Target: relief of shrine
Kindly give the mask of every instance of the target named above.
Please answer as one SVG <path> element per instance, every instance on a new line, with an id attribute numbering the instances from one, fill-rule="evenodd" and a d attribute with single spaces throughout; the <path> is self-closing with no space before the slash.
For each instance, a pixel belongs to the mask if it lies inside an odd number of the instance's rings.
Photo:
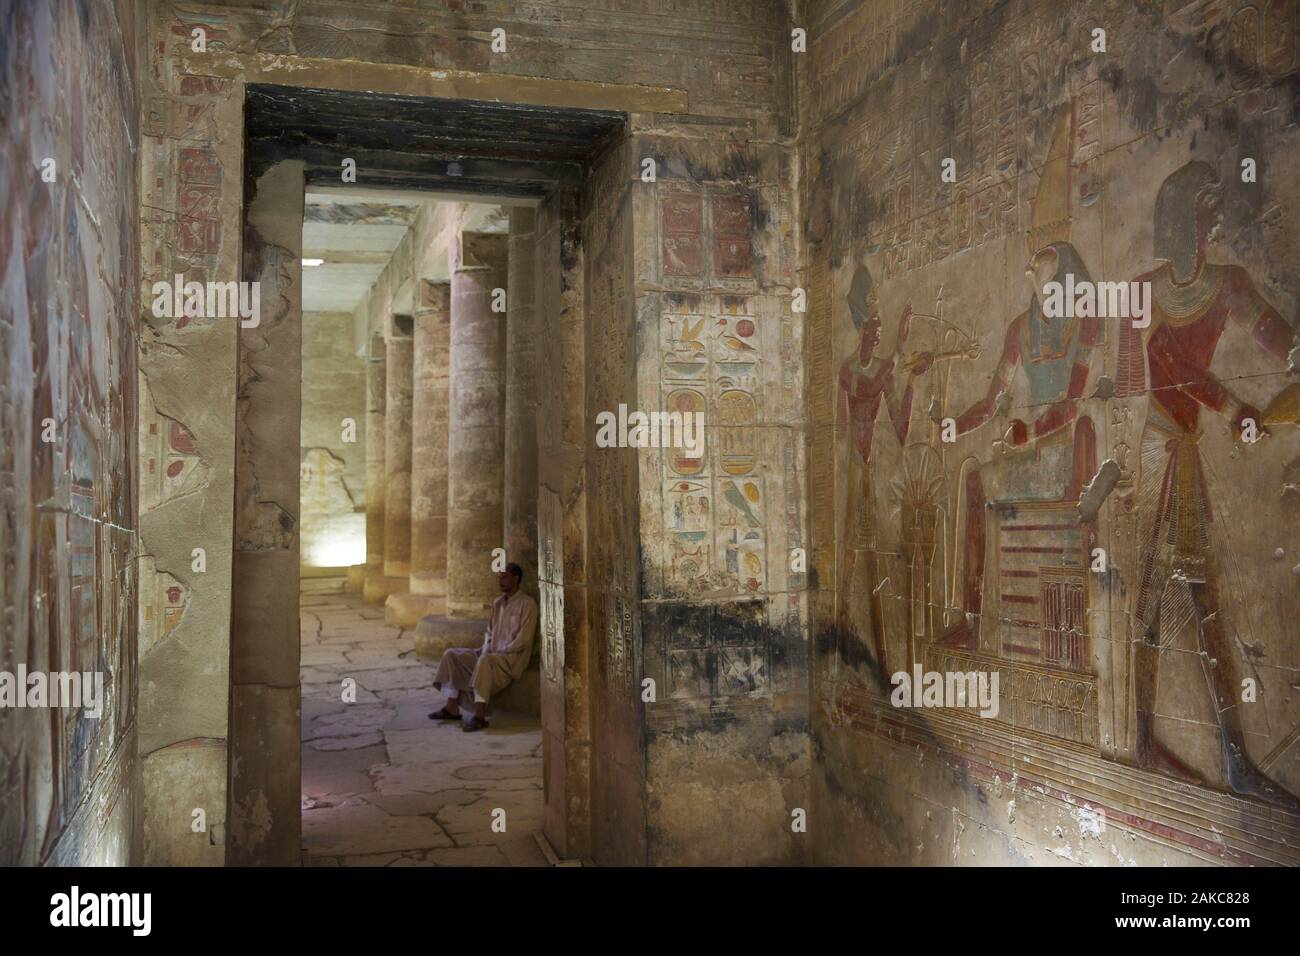
<path id="1" fill-rule="evenodd" d="M 835 198 L 810 210 L 812 413 L 810 507 L 814 531 L 837 542 L 819 570 L 833 577 L 834 601 L 822 621 L 827 632 L 855 635 L 867 657 L 854 679 L 842 647 L 827 663 L 826 694 L 843 696 L 846 679 L 886 693 L 894 672 L 997 672 L 1001 679 L 1001 710 L 988 722 L 971 709 L 925 713 L 933 727 L 954 721 L 977 734 L 997 728 L 1209 787 L 1295 808 L 1298 775 L 1280 772 L 1300 733 L 1293 707 L 1287 716 L 1286 670 L 1261 671 L 1260 659 L 1283 669 L 1295 654 L 1279 629 L 1258 619 L 1252 600 L 1276 608 L 1280 599 L 1247 573 L 1243 553 L 1285 521 L 1285 505 L 1273 499 L 1253 516 L 1238 495 L 1244 487 L 1273 489 L 1296 456 L 1300 386 L 1287 378 L 1295 289 L 1279 294 L 1276 275 L 1224 242 L 1225 206 L 1235 201 L 1234 163 L 1188 153 L 1189 134 L 1168 146 L 1133 139 L 1131 105 L 1117 98 L 1096 65 L 1078 64 L 1050 76 L 1032 21 L 1015 49 L 973 57 L 969 95 L 953 101 L 944 120 L 915 101 L 943 95 L 891 86 L 883 100 L 824 127 L 813 175 L 818 189 L 833 179 Z M 1284 49 L 1252 6 L 1224 18 L 1220 43 L 1237 52 L 1233 87 L 1260 92 L 1235 104 L 1262 126 L 1276 131 L 1288 123 L 1269 78 L 1296 68 L 1294 43 Z M 1151 324 L 1089 314 L 1050 315 L 1041 290 L 1068 277 L 1078 281 L 1124 280 L 1150 287 Z M 1244 678 L 1263 684 L 1274 703 L 1254 710 L 1239 705 Z M 1267 458 L 1240 438 L 1248 419 L 1271 432 Z M 1172 714 L 1193 714 L 1205 730 L 1197 744 L 1174 732 Z M 1272 4 L 1269 17 L 1286 19 L 1294 38 L 1295 4 Z M 939 159 L 956 156 L 957 182 L 941 184 Z M 1266 250 L 1264 262 L 1281 262 L 1281 250 Z"/>

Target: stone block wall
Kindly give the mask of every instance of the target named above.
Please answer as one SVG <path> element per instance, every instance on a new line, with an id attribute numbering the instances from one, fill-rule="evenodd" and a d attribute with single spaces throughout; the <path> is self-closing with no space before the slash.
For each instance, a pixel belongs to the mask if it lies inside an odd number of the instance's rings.
<path id="1" fill-rule="evenodd" d="M 143 601 L 156 602 L 155 620 L 165 609 L 170 626 L 140 646 L 140 754 L 142 778 L 141 861 L 157 865 L 220 865 L 225 860 L 230 692 L 231 601 L 238 320 L 157 316 L 144 315 L 140 329 L 141 433 L 152 438 L 152 447 L 140 449 L 140 584 Z M 221 18 L 200 24 L 158 5 L 146 6 L 148 62 L 142 73 L 141 186 L 140 218 L 142 287 L 182 274 L 186 281 L 235 281 L 241 279 L 243 85 L 207 72 L 184 70 L 178 59 L 193 48 L 195 28 L 203 30 L 210 50 L 220 50 L 229 35 Z M 206 829 L 192 830 L 195 809 L 205 812 Z"/>

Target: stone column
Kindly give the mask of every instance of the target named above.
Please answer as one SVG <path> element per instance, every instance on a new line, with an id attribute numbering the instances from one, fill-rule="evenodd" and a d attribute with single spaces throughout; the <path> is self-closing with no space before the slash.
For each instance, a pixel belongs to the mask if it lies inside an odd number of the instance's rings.
<path id="1" fill-rule="evenodd" d="M 414 317 L 413 346 L 412 445 L 409 592 L 389 596 L 384 615 L 390 624 L 406 628 L 414 627 L 423 616 L 445 614 L 447 555 L 448 450 L 450 283 L 423 280 L 418 284 Z"/>
<path id="2" fill-rule="evenodd" d="M 384 576 L 401 580 L 400 590 L 405 590 L 410 572 L 413 362 L 413 321 L 410 316 L 393 315 L 386 347 L 387 356 L 385 438 Z"/>
<path id="3" fill-rule="evenodd" d="M 509 560 L 519 563 L 524 570 L 523 590 L 537 597 L 537 527 L 538 459 L 536 365 L 538 331 L 535 280 L 535 213 L 532 208 L 518 207 L 510 210 L 506 352 L 504 456 L 504 521 L 505 543 Z"/>
<path id="4" fill-rule="evenodd" d="M 413 475 L 411 592 L 446 599 L 448 508 L 448 432 L 451 288 L 450 282 L 420 282 L 418 310 L 415 319 L 415 412 L 413 418 Z"/>
<path id="5" fill-rule="evenodd" d="M 420 619 L 414 639 L 418 656 L 437 660 L 448 646 L 476 646 L 483 640 L 483 620 L 489 616 L 491 603 L 500 592 L 491 567 L 492 549 L 504 547 L 503 533 L 505 352 L 505 313 L 492 311 L 493 290 L 506 288 L 508 243 L 507 235 L 464 232 L 451 247 L 448 468 L 446 616 L 428 615 Z"/>
<path id="6" fill-rule="evenodd" d="M 372 603 L 382 602 L 387 593 L 384 584 L 385 469 L 386 349 L 380 336 L 376 335 L 372 339 L 367 358 L 366 465 L 366 569 L 364 589 L 365 601 Z"/>
<path id="7" fill-rule="evenodd" d="M 486 618 L 499 589 L 490 567 L 493 548 L 503 547 L 505 314 L 492 311 L 494 289 L 506 289 L 508 242 L 506 235 L 465 232 L 452 250 L 451 317 L 447 613 L 456 618 Z"/>

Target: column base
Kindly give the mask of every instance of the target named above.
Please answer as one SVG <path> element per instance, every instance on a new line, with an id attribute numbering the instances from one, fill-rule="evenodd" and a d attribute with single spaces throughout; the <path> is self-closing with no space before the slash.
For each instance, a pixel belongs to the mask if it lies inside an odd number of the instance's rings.
<path id="1" fill-rule="evenodd" d="M 408 629 L 416 627 L 423 617 L 431 615 L 442 615 L 445 611 L 445 597 L 407 592 L 389 594 L 385 603 L 385 622 L 390 625 Z"/>
<path id="2" fill-rule="evenodd" d="M 412 594 L 441 598 L 445 604 L 446 593 L 446 572 L 433 572 L 417 571 L 410 574 L 410 590 Z M 438 611 L 439 615 L 446 611 Z"/>
<path id="3" fill-rule="evenodd" d="M 408 581 L 404 578 L 389 577 L 375 574 L 367 574 L 364 580 L 363 594 L 365 602 L 371 604 L 383 604 L 390 594 L 402 592 L 408 588 Z"/>
<path id="4" fill-rule="evenodd" d="M 446 650 L 453 647 L 479 647 L 483 642 L 485 630 L 488 622 L 484 619 L 451 618 L 441 615 L 427 615 L 419 620 L 414 638 L 415 650 L 418 658 L 439 661 Z"/>
<path id="5" fill-rule="evenodd" d="M 350 566 L 347 570 L 347 578 L 345 586 L 345 591 L 349 593 L 364 593 L 365 576 L 366 568 L 364 564 Z"/>
<path id="6" fill-rule="evenodd" d="M 541 718 L 541 685 L 540 668 L 531 665 L 519 678 L 491 698 L 488 709 Z"/>

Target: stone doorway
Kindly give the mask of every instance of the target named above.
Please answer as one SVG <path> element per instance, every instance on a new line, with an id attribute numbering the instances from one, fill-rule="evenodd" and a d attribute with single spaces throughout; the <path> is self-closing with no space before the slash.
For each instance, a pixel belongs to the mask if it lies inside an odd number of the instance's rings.
<path id="1" fill-rule="evenodd" d="M 252 86 L 247 89 L 243 277 L 261 285 L 262 322 L 240 330 L 238 346 L 227 863 L 296 863 L 305 843 L 310 862 L 382 862 L 485 862 L 498 861 L 487 850 L 451 858 L 435 851 L 477 845 L 454 834 L 480 802 L 517 805 L 508 841 L 546 834 L 546 843 L 511 844 L 506 860 L 536 862 L 541 844 L 567 858 L 590 853 L 591 743 L 586 615 L 566 610 L 569 593 L 584 591 L 586 342 L 612 312 L 588 314 L 584 240 L 590 217 L 607 212 L 618 190 L 599 195 L 591 182 L 626 164 L 626 117 L 616 113 Z M 356 310 L 352 332 L 367 371 L 364 397 L 336 413 L 340 437 L 350 428 L 364 437 L 364 560 L 344 571 L 337 592 L 311 563 L 333 533 L 310 519 L 355 463 L 304 439 L 306 332 L 302 260 L 315 258 L 302 230 L 313 223 L 309 196 L 350 189 L 353 170 L 366 189 L 429 197 L 426 209 L 492 204 L 507 211 L 508 233 L 475 228 L 472 215 L 440 220 L 407 243 L 406 259 L 364 322 Z M 494 586 L 489 569 L 495 547 L 526 568 L 531 591 L 541 602 L 536 661 L 518 689 L 534 721 L 503 715 L 491 733 L 460 740 L 439 759 L 408 759 L 436 745 L 424 716 L 434 702 L 431 670 L 415 658 L 417 632 L 428 657 L 450 644 L 478 644 Z M 357 774 L 355 790 L 316 787 L 316 754 Z M 448 233 L 449 278 L 430 266 L 430 240 Z M 485 308 L 496 289 L 508 290 L 509 311 Z M 485 747 L 482 764 L 464 761 L 470 741 Z M 543 380 L 536 370 L 549 366 L 578 374 Z M 301 625 L 286 595 L 304 592 Z M 544 787 L 545 805 L 517 792 Z"/>

